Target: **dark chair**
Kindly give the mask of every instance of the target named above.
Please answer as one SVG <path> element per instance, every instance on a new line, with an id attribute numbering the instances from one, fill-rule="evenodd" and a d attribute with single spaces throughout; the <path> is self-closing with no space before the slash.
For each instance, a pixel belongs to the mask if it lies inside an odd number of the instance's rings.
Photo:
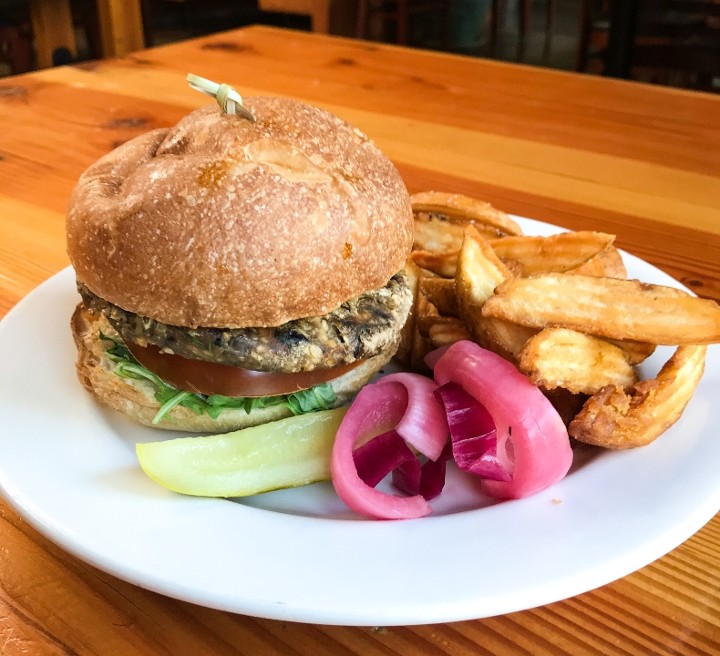
<path id="1" fill-rule="evenodd" d="M 720 44 L 720 0 L 643 0 L 639 5 L 635 37 L 630 59 L 631 77 L 645 81 L 706 90 L 720 90 Z"/>
<path id="2" fill-rule="evenodd" d="M 434 11 L 438 13 L 440 18 L 440 33 L 441 47 L 447 50 L 449 38 L 450 0 L 381 0 L 377 2 L 370 0 L 358 0 L 358 9 L 356 25 L 356 37 L 363 39 L 367 37 L 368 22 L 373 16 L 377 16 L 394 24 L 395 30 L 395 42 L 402 45 L 407 45 L 409 40 L 409 21 L 412 14 Z"/>
<path id="3" fill-rule="evenodd" d="M 533 0 L 518 0 L 516 5 L 517 13 L 511 18 L 515 21 L 517 37 L 514 59 L 518 61 L 524 61 L 526 53 L 528 38 L 533 28 L 532 21 Z M 584 69 L 590 37 L 593 0 L 578 0 L 577 26 L 578 45 L 575 69 L 580 71 Z M 491 56 L 500 57 L 504 54 L 504 45 L 502 35 L 502 27 L 507 21 L 508 4 L 507 0 L 493 0 L 491 7 L 490 32 L 490 44 Z M 558 0 L 545 0 L 544 25 L 542 31 L 542 54 L 539 62 L 545 65 L 549 63 L 552 51 L 553 39 L 555 33 L 558 4 Z"/>
<path id="4" fill-rule="evenodd" d="M 0 62 L 4 71 L 12 75 L 28 72 L 34 68 L 35 62 L 35 57 L 33 45 L 33 35 L 28 5 L 13 3 L 0 3 Z"/>
<path id="5" fill-rule="evenodd" d="M 34 60 L 31 31 L 28 24 L 20 25 L 6 23 L 0 23 L 0 62 L 8 66 L 10 74 L 14 75 L 24 73 L 34 69 Z"/>
<path id="6" fill-rule="evenodd" d="M 328 33 L 330 29 L 330 0 L 259 0 L 259 8 L 263 11 L 278 12 L 305 15 L 309 16 L 311 21 L 311 30 L 317 32 Z"/>

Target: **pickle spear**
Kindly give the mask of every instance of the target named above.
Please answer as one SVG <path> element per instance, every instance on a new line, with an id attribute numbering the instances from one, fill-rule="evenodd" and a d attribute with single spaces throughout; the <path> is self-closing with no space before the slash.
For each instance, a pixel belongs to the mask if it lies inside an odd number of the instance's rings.
<path id="1" fill-rule="evenodd" d="M 149 477 L 162 486 L 179 493 L 196 496 L 217 497 L 241 497 L 284 488 L 297 487 L 330 478 L 330 457 L 336 433 L 345 414 L 346 407 L 291 417 L 259 426 L 242 429 L 231 433 L 206 436 L 179 438 L 136 445 L 136 451 L 141 467 Z"/>

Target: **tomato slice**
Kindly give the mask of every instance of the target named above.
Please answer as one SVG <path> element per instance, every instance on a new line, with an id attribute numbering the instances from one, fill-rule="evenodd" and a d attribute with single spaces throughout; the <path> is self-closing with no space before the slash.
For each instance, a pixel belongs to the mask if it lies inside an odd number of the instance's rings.
<path id="1" fill-rule="evenodd" d="M 337 367 L 294 373 L 256 371 L 222 364 L 187 358 L 177 355 L 162 352 L 157 346 L 152 345 L 142 346 L 129 341 L 125 343 L 138 362 L 168 383 L 182 390 L 209 395 L 216 394 L 232 397 L 256 397 L 282 395 L 304 390 L 336 378 L 358 366 L 361 361 Z"/>

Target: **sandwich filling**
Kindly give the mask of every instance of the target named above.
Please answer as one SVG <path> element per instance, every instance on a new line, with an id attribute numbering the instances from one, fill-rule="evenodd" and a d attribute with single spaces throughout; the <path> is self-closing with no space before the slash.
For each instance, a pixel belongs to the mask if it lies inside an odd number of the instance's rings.
<path id="1" fill-rule="evenodd" d="M 209 327 L 189 328 L 167 324 L 125 310 L 92 293 L 86 286 L 78 281 L 78 288 L 85 304 L 91 311 L 103 314 L 125 342 L 135 344 L 140 347 L 155 346 L 163 353 L 257 371 L 293 373 L 344 366 L 375 355 L 385 350 L 394 342 L 408 315 L 413 299 L 405 272 L 399 272 L 383 287 L 363 294 L 344 303 L 335 310 L 323 316 L 300 318 L 275 327 L 244 328 L 236 329 Z"/>
<path id="2" fill-rule="evenodd" d="M 336 397 L 330 383 L 367 360 L 396 345 L 412 303 L 412 294 L 405 272 L 399 272 L 383 287 L 350 300 L 328 315 L 298 319 L 276 327 L 235 329 L 207 328 L 188 328 L 170 325 L 125 310 L 94 294 L 78 280 L 78 286 L 86 309 L 92 314 L 101 315 L 108 329 L 98 335 L 105 344 L 105 354 L 113 364 L 112 369 L 118 376 L 146 381 L 154 386 L 156 400 L 162 405 L 155 420 L 160 419 L 177 404 L 215 417 L 225 407 L 242 408 L 249 414 L 254 408 L 283 403 L 295 414 L 332 407 Z"/>

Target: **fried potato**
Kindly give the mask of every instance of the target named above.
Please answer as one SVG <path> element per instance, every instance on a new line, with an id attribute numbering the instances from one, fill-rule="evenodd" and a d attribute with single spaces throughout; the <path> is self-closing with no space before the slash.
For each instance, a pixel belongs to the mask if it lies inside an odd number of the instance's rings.
<path id="1" fill-rule="evenodd" d="M 559 387 L 549 390 L 539 387 L 542 392 L 551 403 L 560 416 L 565 426 L 568 426 L 580 410 L 587 399 L 589 395 L 581 394 L 574 394 L 565 389 Z"/>
<path id="2" fill-rule="evenodd" d="M 620 253 L 614 245 L 609 246 L 581 265 L 568 271 L 569 274 L 584 275 L 600 277 L 618 278 L 622 279 L 627 278 L 627 271 Z"/>
<path id="3" fill-rule="evenodd" d="M 607 341 L 573 330 L 562 328 L 546 328 L 530 338 L 524 345 L 518 356 L 518 367 L 534 384 L 547 390 L 563 388 L 574 394 L 584 394 L 591 395 L 607 385 L 615 385 L 621 387 L 629 387 L 638 381 L 635 369 L 628 361 L 623 350 Z"/>
<path id="4" fill-rule="evenodd" d="M 429 337 L 430 328 L 434 325 L 445 320 L 447 318 L 441 316 L 433 305 L 427 302 L 427 298 L 420 302 L 422 307 L 420 310 L 421 314 L 417 318 L 417 326 L 420 333 L 423 337 Z"/>
<path id="5" fill-rule="evenodd" d="M 578 441 L 614 449 L 634 448 L 650 443 L 678 420 L 694 392 L 703 374 L 707 347 L 703 345 L 685 345 L 679 347 L 665 364 L 656 378 L 639 382 L 628 392 L 621 387 L 610 385 L 603 388 L 588 399 L 581 410 L 569 424 L 569 434 Z"/>
<path id="6" fill-rule="evenodd" d="M 411 252 L 410 259 L 418 266 L 444 278 L 455 278 L 457 267 L 458 251 L 440 253 L 436 252 L 415 250 Z"/>
<path id="7" fill-rule="evenodd" d="M 413 371 L 422 372 L 428 368 L 424 360 L 425 356 L 433 349 L 432 344 L 428 336 L 425 324 L 428 317 L 438 317 L 437 309 L 426 299 L 428 298 L 418 292 L 413 310 L 415 317 L 413 329 L 412 340 L 409 356 L 409 366 Z"/>
<path id="8" fill-rule="evenodd" d="M 523 234 L 521 227 L 505 213 L 495 208 L 491 204 L 464 195 L 430 191 L 432 192 L 422 192 L 411 196 L 411 200 L 413 212 L 416 216 L 423 213 L 445 217 L 448 223 L 475 224 L 482 229 L 489 228 L 493 237 L 500 237 L 507 235 L 519 235 Z"/>
<path id="9" fill-rule="evenodd" d="M 512 277 L 522 277 L 524 274 L 524 270 L 523 265 L 519 262 L 515 260 L 509 259 L 502 259 L 503 262 L 510 273 Z"/>
<path id="10" fill-rule="evenodd" d="M 623 350 L 628 361 L 632 365 L 637 365 L 643 362 L 654 353 L 657 345 L 644 342 L 626 340 L 611 340 L 608 341 Z"/>
<path id="11" fill-rule="evenodd" d="M 577 231 L 575 232 L 565 232 L 549 236 L 513 236 L 491 240 L 490 244 L 495 252 L 503 261 L 510 260 L 520 263 L 524 277 L 553 272 L 566 272 L 584 265 L 612 245 L 615 237 L 607 233 L 587 231 Z"/>
<path id="12" fill-rule="evenodd" d="M 421 280 L 419 291 L 435 306 L 441 315 L 456 317 L 458 316 L 458 304 L 454 279 L 442 278 L 439 277 L 433 278 L 428 277 Z"/>
<path id="13" fill-rule="evenodd" d="M 460 319 L 453 317 L 438 317 L 436 321 L 428 328 L 428 334 L 432 347 L 435 348 L 452 344 L 458 341 L 471 339 L 470 334 L 465 325 Z"/>
<path id="14" fill-rule="evenodd" d="M 499 319 L 483 317 L 482 308 L 487 299 L 491 298 L 497 285 L 513 276 L 490 246 L 488 241 L 481 236 L 474 226 L 468 226 L 466 230 L 462 248 L 459 255 L 457 272 L 455 280 L 459 314 L 476 342 L 510 360 L 514 359 L 528 337 L 536 332 L 519 325 Z"/>
<path id="15" fill-rule="evenodd" d="M 475 308 L 481 308 L 488 299 L 493 296 L 496 287 L 513 276 L 505 265 L 497 256 L 487 240 L 480 235 L 475 226 L 468 226 L 465 230 L 465 235 L 463 243 L 458 259 L 458 265 L 455 280 L 457 297 L 461 314 Z"/>
<path id="16" fill-rule="evenodd" d="M 667 345 L 704 344 L 720 341 L 720 306 L 714 301 L 698 298 L 678 289 L 631 280 L 624 280 L 576 275 L 546 274 L 531 278 L 512 278 L 499 285 L 492 296 L 485 301 L 482 308 L 483 317 L 495 317 L 538 329 L 551 326 L 565 327 L 612 339 L 631 340 Z"/>
<path id="17" fill-rule="evenodd" d="M 395 355 L 395 359 L 402 364 L 409 366 L 415 337 L 416 325 L 416 312 L 417 300 L 419 296 L 419 286 L 422 279 L 433 274 L 418 267 L 410 258 L 406 263 L 404 270 L 408 280 L 409 287 L 412 291 L 414 301 L 405 324 L 400 333 L 400 340 L 398 349 Z"/>
<path id="18" fill-rule="evenodd" d="M 613 235 L 591 231 L 568 232 L 546 237 L 523 236 L 520 227 L 507 215 L 484 202 L 456 194 L 429 192 L 412 196 L 416 235 L 407 268 L 416 298 L 403 334 L 398 357 L 412 370 L 427 372 L 425 357 L 431 350 L 468 338 L 515 363 L 554 405 L 576 442 L 616 449 L 642 446 L 654 440 L 681 416 L 703 373 L 707 343 L 720 341 L 720 305 L 674 288 L 627 280 L 627 272 Z M 635 366 L 650 356 L 661 343 L 678 347 L 655 379 L 639 381 Z"/>
<path id="19" fill-rule="evenodd" d="M 484 333 L 483 337 L 484 347 L 500 355 L 512 363 L 517 365 L 517 357 L 529 339 L 539 331 L 508 321 L 490 317 L 483 317 Z"/>
<path id="20" fill-rule="evenodd" d="M 424 213 L 415 214 L 413 250 L 426 251 L 433 253 L 458 252 L 462 244 L 465 223 L 453 223 L 436 215 Z"/>
<path id="21" fill-rule="evenodd" d="M 465 236 L 459 256 L 455 282 L 459 313 L 476 339 L 482 339 L 484 331 L 484 323 L 481 311 L 484 304 L 493 294 L 497 286 L 511 277 L 511 273 L 491 248 L 487 240 L 482 237 L 474 226 L 468 226 L 465 231 Z"/>
<path id="22" fill-rule="evenodd" d="M 448 345 L 462 339 L 470 339 L 470 334 L 462 320 L 457 317 L 457 301 L 455 295 L 455 285 L 454 280 L 439 278 L 424 278 L 420 280 L 419 289 L 420 298 L 417 303 L 417 328 L 419 335 L 420 344 L 416 349 L 416 357 L 420 357 L 420 352 L 424 350 L 422 357 L 430 350 L 444 345 Z M 455 316 L 449 316 L 447 310 L 453 312 Z"/>
<path id="23" fill-rule="evenodd" d="M 425 361 L 425 357 L 433 348 L 430 338 L 420 334 L 418 327 L 416 325 L 409 360 L 409 367 L 411 371 L 421 373 L 426 373 L 429 369 Z"/>

